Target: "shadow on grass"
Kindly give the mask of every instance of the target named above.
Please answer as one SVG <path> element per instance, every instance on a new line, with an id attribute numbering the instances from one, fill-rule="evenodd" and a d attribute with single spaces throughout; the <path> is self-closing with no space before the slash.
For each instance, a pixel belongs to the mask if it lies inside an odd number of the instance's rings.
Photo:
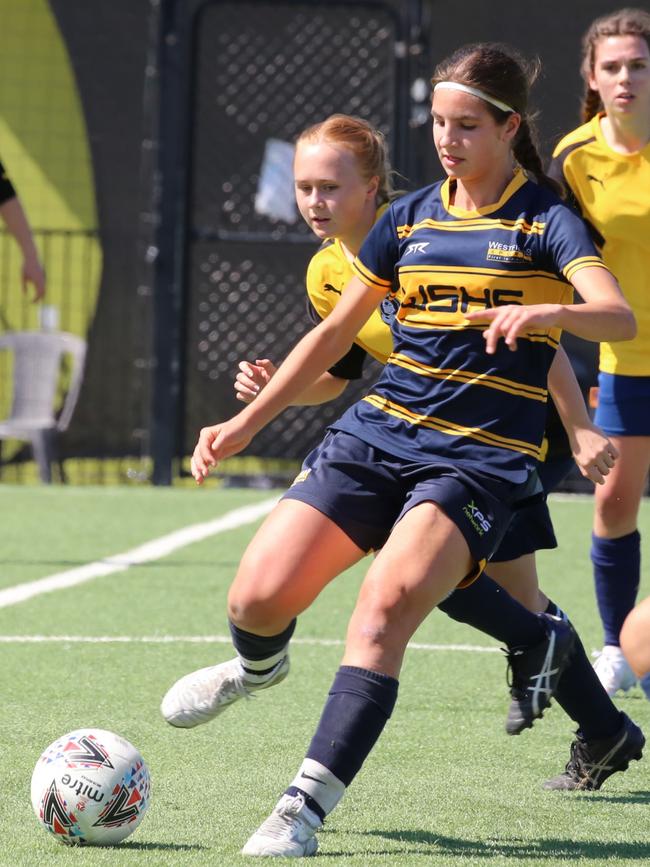
<path id="1" fill-rule="evenodd" d="M 636 790 L 625 794 L 615 795 L 609 795 L 599 792 L 585 793 L 583 794 L 588 795 L 594 800 L 619 804 L 635 804 L 637 803 L 650 804 L 650 791 L 646 790 Z M 576 793 L 570 793 L 575 796 Z"/>
<path id="2" fill-rule="evenodd" d="M 207 849 L 208 847 L 198 844 L 185 844 L 163 843 L 148 842 L 124 841 L 113 847 L 117 851 L 125 850 L 152 851 L 168 851 L 181 852 L 202 851 Z"/>
<path id="3" fill-rule="evenodd" d="M 442 836 L 424 830 L 420 831 L 375 831 L 363 832 L 364 835 L 393 840 L 405 844 L 401 850 L 383 850 L 371 853 L 375 855 L 384 854 L 425 854 L 436 855 L 443 854 L 460 857 L 489 858 L 497 856 L 540 863 L 547 859 L 564 858 L 574 860 L 584 859 L 604 861 L 610 858 L 626 859 L 645 862 L 650 856 L 650 843 L 633 842 L 627 843 L 609 843 L 550 838 L 533 841 L 516 839 L 502 840 L 497 838 L 482 841 Z M 425 847 L 432 847 L 428 853 Z"/>

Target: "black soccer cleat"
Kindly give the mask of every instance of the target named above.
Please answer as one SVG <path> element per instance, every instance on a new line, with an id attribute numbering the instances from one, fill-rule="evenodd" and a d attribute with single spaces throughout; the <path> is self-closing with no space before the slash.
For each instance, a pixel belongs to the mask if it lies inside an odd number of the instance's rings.
<path id="1" fill-rule="evenodd" d="M 545 782 L 542 787 L 550 790 L 573 791 L 579 790 L 588 791 L 598 790 L 606 779 L 614 773 L 627 770 L 630 760 L 641 760 L 645 739 L 641 730 L 626 714 L 622 714 L 623 722 L 619 731 L 609 738 L 586 740 L 578 734 L 570 748 L 570 758 L 563 773 Z"/>
<path id="2" fill-rule="evenodd" d="M 509 667 L 511 674 L 511 702 L 506 723 L 506 732 L 511 735 L 516 735 L 525 729 L 532 727 L 534 720 L 542 717 L 544 710 L 549 706 L 560 678 L 572 654 L 575 643 L 575 632 L 570 624 L 562 619 L 549 614 L 540 614 L 548 636 L 543 641 L 532 647 L 513 648 L 507 651 Z"/>

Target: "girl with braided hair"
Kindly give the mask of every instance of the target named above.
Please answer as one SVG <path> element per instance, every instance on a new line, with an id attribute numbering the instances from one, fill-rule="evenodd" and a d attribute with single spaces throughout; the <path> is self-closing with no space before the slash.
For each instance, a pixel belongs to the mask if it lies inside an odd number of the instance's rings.
<path id="1" fill-rule="evenodd" d="M 605 484 L 596 488 L 591 554 L 597 601 L 604 632 L 604 646 L 594 666 L 609 695 L 631 688 L 637 680 L 620 647 L 620 628 L 635 604 L 640 578 L 641 541 L 637 525 L 638 510 L 650 469 L 650 13 L 627 7 L 595 20 L 584 35 L 582 70 L 585 86 L 582 125 L 565 136 L 557 145 L 549 172 L 562 181 L 588 225 L 605 262 L 615 275 L 636 316 L 639 330 L 635 339 L 627 343 L 601 342 L 598 384 L 598 403 L 595 420 L 617 448 L 620 457 Z M 650 699 L 650 677 L 640 682 Z"/>
<path id="2" fill-rule="evenodd" d="M 353 274 L 334 310 L 299 342 L 261 393 L 234 418 L 202 429 L 192 459 L 193 476 L 199 485 L 220 460 L 244 449 L 257 432 L 345 354 L 368 319 L 388 294 L 398 305 L 392 324 L 393 349 L 375 386 L 331 426 L 324 440 L 307 458 L 295 482 L 258 533 L 255 557 L 245 555 L 229 596 L 229 616 L 238 639 L 247 643 L 251 663 L 267 662 L 256 670 L 257 688 L 286 674 L 286 650 L 294 625 L 280 600 L 305 608 L 333 578 L 371 551 L 375 551 L 349 624 L 345 652 L 303 764 L 272 813 L 243 848 L 244 854 L 299 857 L 316 853 L 316 832 L 339 802 L 380 735 L 396 703 L 399 673 L 408 642 L 426 615 L 455 588 L 476 578 L 496 549 L 516 507 L 526 500 L 542 451 L 548 375 L 563 328 L 590 340 L 633 338 L 636 329 L 633 316 L 615 280 L 595 250 L 583 222 L 558 197 L 540 168 L 526 114 L 527 74 L 506 48 L 479 44 L 461 50 L 435 73 L 432 106 L 434 144 L 448 178 L 391 202 L 369 232 L 352 264 Z M 573 304 L 573 287 L 585 303 Z M 268 605 L 274 606 L 275 620 L 268 621 Z"/>

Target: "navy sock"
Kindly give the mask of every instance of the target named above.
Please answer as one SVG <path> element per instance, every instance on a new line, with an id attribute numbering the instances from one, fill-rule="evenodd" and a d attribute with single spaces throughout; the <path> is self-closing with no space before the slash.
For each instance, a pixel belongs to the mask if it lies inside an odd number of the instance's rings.
<path id="1" fill-rule="evenodd" d="M 347 787 L 351 783 L 376 742 L 392 712 L 397 698 L 398 680 L 389 676 L 361 668 L 349 666 L 341 666 L 336 674 L 317 728 L 306 755 L 326 768 Z"/>
<path id="2" fill-rule="evenodd" d="M 246 659 L 257 660 L 263 660 L 276 654 L 283 650 L 289 642 L 294 632 L 297 620 L 294 618 L 286 629 L 280 634 L 273 636 L 262 636 L 244 631 L 229 621 L 229 626 L 234 647 L 238 654 Z"/>
<path id="3" fill-rule="evenodd" d="M 604 644 L 609 645 L 620 646 L 619 635 L 625 618 L 635 605 L 640 579 L 640 534 L 637 530 L 625 536 L 613 539 L 599 537 L 592 533 L 591 559 L 593 564 L 595 587 L 598 607 L 604 630 Z"/>
<path id="4" fill-rule="evenodd" d="M 453 591 L 448 598 L 439 604 L 438 608 L 453 619 L 471 626 L 511 647 L 536 645 L 546 637 L 546 632 L 539 617 L 524 607 L 487 575 L 483 574 L 467 587 Z"/>
<path id="5" fill-rule="evenodd" d="M 576 631 L 576 641 L 573 654 L 559 682 L 555 695 L 556 700 L 570 718 L 578 724 L 579 731 L 587 740 L 609 737 L 621 728 L 621 715 L 601 684 L 587 656 L 582 643 Z M 568 619 L 555 603 L 550 600 L 545 612 Z"/>

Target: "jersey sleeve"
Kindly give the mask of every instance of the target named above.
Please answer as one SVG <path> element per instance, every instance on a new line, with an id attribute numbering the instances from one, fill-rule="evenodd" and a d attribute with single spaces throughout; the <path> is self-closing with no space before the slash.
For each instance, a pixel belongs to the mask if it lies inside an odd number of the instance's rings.
<path id="1" fill-rule="evenodd" d="M 363 374 L 363 370 L 367 355 L 366 351 L 361 347 L 355 343 L 350 348 L 347 353 L 328 370 L 331 375 L 341 379 L 350 380 L 360 379 Z M 308 297 L 306 304 L 308 317 L 314 326 L 318 325 L 323 319 Z"/>
<path id="2" fill-rule="evenodd" d="M 392 206 L 390 206 L 373 226 L 365 240 L 357 257 L 352 265 L 353 272 L 367 285 L 376 288 L 384 295 L 396 291 L 395 280 L 395 268 L 399 258 L 399 247 L 397 230 Z"/>
<path id="3" fill-rule="evenodd" d="M 565 173 L 564 168 L 566 156 L 566 152 L 557 150 L 549 166 L 548 175 L 554 180 L 561 185 L 564 197 L 565 204 L 581 216 L 585 223 L 589 232 L 591 238 L 596 246 L 600 249 L 604 247 L 605 240 L 595 227 L 585 216 L 584 211 Z"/>
<path id="4" fill-rule="evenodd" d="M 16 196 L 16 192 L 1 162 L 0 163 L 0 205 L 3 204 Z"/>
<path id="5" fill-rule="evenodd" d="M 590 235 L 587 225 L 580 216 L 564 203 L 559 203 L 550 209 L 543 242 L 546 254 L 549 258 L 554 270 L 570 282 L 575 273 L 585 267 L 601 267 L 608 271 Z"/>

